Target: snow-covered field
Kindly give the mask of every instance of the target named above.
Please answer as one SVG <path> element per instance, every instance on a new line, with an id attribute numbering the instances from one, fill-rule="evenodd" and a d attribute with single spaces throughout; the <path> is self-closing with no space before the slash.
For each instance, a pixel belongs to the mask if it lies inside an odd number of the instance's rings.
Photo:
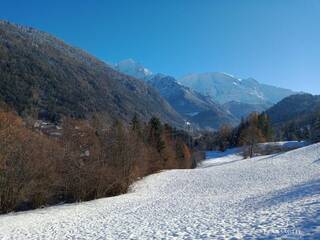
<path id="1" fill-rule="evenodd" d="M 132 188 L 131 193 L 111 198 L 102 199 L 84 203 L 65 205 L 26 212 L 4 215 L 0 217 L 0 239 L 179 239 L 223 239 L 227 238 L 240 239 L 271 239 L 275 238 L 284 239 L 320 239 L 320 143 L 284 153 L 271 156 L 263 156 L 244 160 L 234 152 L 215 159 L 204 161 L 201 167 L 193 170 L 171 170 L 149 176 L 135 184 Z"/>

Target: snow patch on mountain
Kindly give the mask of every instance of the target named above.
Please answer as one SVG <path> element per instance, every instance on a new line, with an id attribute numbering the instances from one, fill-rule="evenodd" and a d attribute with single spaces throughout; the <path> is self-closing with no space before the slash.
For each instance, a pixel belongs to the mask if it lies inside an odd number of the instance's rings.
<path id="1" fill-rule="evenodd" d="M 140 79 L 144 80 L 145 79 L 153 74 L 150 70 L 146 68 L 141 64 L 137 62 L 132 59 L 128 59 L 120 62 L 115 65 L 114 66 L 115 69 L 121 72 L 134 77 Z"/>

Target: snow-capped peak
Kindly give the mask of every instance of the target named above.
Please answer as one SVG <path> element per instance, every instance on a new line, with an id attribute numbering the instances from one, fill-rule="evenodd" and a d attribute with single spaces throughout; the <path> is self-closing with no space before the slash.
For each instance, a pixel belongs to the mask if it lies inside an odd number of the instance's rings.
<path id="1" fill-rule="evenodd" d="M 144 79 L 152 75 L 152 72 L 148 69 L 138 62 L 137 62 L 132 59 L 128 59 L 121 61 L 115 65 L 115 69 L 121 72 L 129 75 L 140 79 Z"/>
<path id="2" fill-rule="evenodd" d="M 236 78 L 235 77 L 234 75 L 223 72 L 221 73 L 232 78 Z"/>

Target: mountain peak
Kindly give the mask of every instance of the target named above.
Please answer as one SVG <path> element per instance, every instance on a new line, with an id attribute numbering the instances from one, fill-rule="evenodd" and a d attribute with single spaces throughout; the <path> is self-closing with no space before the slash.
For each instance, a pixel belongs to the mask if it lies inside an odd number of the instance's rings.
<path id="1" fill-rule="evenodd" d="M 115 65 L 115 69 L 125 74 L 132 76 L 136 78 L 145 80 L 148 77 L 152 75 L 152 72 L 148 69 L 138 62 L 130 58 L 129 59 L 123 60 L 118 63 Z"/>

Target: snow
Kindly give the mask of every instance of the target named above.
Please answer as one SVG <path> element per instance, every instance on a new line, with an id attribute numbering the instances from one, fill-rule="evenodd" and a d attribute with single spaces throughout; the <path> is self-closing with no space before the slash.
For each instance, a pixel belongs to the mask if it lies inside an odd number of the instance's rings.
<path id="1" fill-rule="evenodd" d="M 231 74 L 224 72 L 221 73 L 232 78 L 235 78 L 235 76 Z"/>
<path id="2" fill-rule="evenodd" d="M 84 203 L 64 205 L 26 212 L 4 215 L 0 217 L 0 239 L 229 239 L 296 239 L 300 237 L 307 239 L 320 239 L 320 143 L 280 154 L 244 159 L 239 155 L 237 150 L 231 150 L 222 154 L 217 152 L 211 153 L 212 159 L 204 161 L 199 168 L 190 170 L 171 170 L 152 175 L 145 178 L 133 185 L 130 193 L 115 197 L 97 200 Z"/>
<path id="3" fill-rule="evenodd" d="M 132 59 L 126 59 L 128 60 L 124 60 L 118 63 L 114 66 L 115 69 L 125 74 L 135 77 L 139 79 L 146 80 L 146 78 L 151 76 L 153 73 L 148 69 L 138 62 L 137 62 Z"/>
<path id="4" fill-rule="evenodd" d="M 195 116 L 201 112 L 191 112 L 186 114 L 186 115 L 190 116 L 191 117 Z"/>
<path id="5" fill-rule="evenodd" d="M 300 148 L 308 145 L 309 143 L 306 141 L 283 141 L 281 142 L 275 142 L 261 143 L 260 146 L 280 146 L 284 148 L 291 149 Z"/>

